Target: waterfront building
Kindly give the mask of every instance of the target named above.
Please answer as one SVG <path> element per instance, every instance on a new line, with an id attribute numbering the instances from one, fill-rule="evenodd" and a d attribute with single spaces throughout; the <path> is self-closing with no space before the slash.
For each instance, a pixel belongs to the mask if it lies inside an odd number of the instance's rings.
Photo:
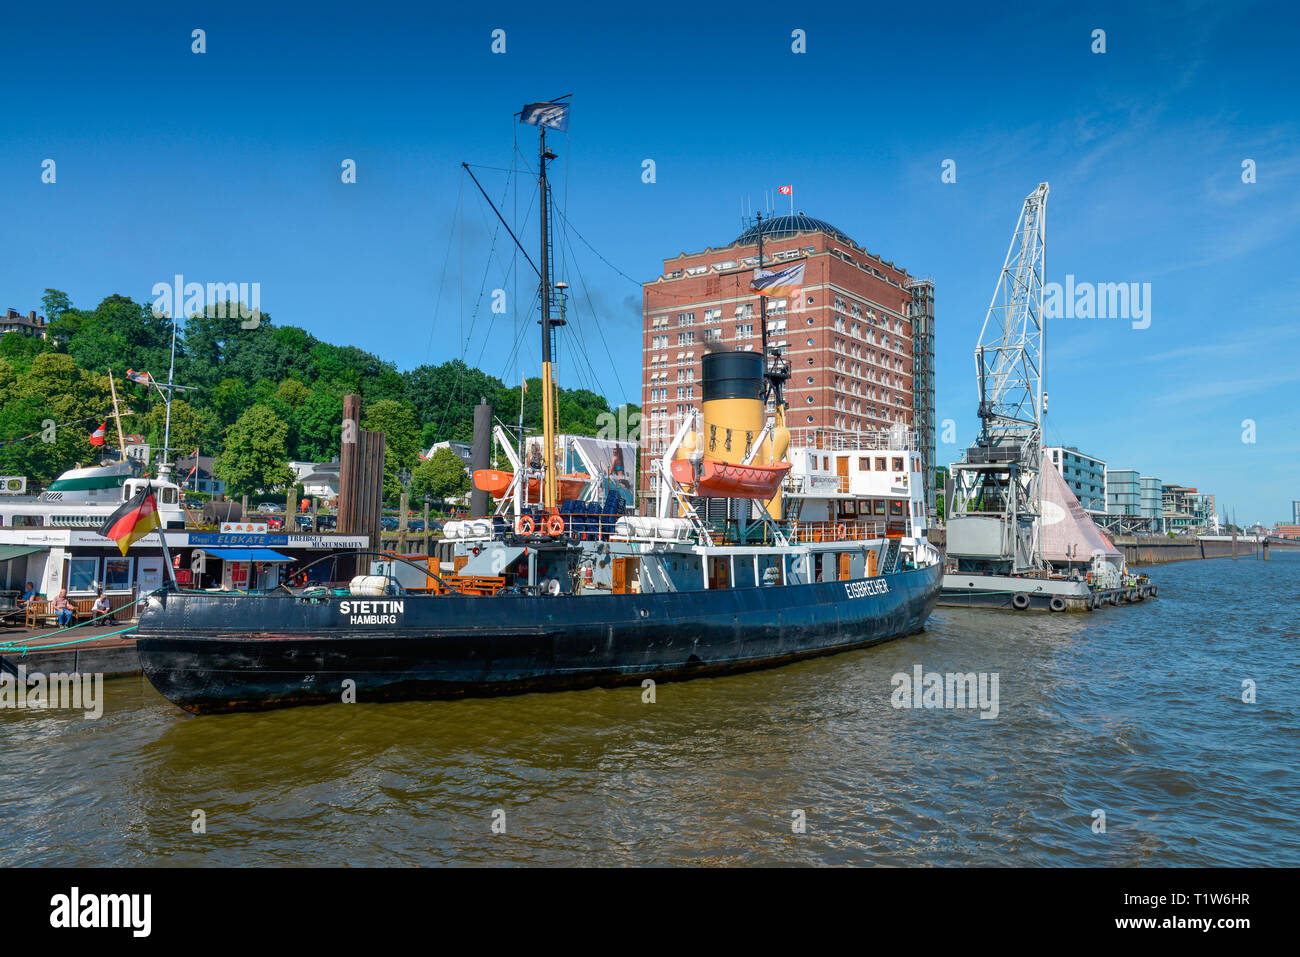
<path id="1" fill-rule="evenodd" d="M 288 462 L 289 467 L 295 472 L 295 483 L 303 486 L 303 493 L 306 498 L 315 498 L 327 500 L 333 500 L 338 497 L 341 477 L 341 466 L 338 460 L 318 463 L 308 462 Z"/>
<path id="2" fill-rule="evenodd" d="M 1197 488 L 1180 486 L 1175 484 L 1163 484 L 1162 489 L 1164 529 L 1176 533 L 1190 533 L 1213 525 L 1214 496 L 1199 493 Z"/>
<path id="3" fill-rule="evenodd" d="M 767 342 L 791 364 L 785 392 L 790 428 L 822 428 L 854 433 L 883 431 L 898 426 L 917 433 L 927 486 L 926 502 L 933 508 L 934 428 L 934 282 L 915 279 L 904 269 L 871 253 L 830 223 L 801 214 L 775 217 L 762 223 L 763 268 L 776 270 L 804 264 L 804 278 L 797 297 L 770 298 L 767 303 Z M 752 226 L 727 244 L 665 259 L 661 275 L 643 285 L 643 451 L 661 455 L 688 414 L 701 404 L 701 361 L 706 350 L 761 351 L 760 299 L 749 287 L 757 266 L 758 226 Z M 649 470 L 643 471 L 643 494 L 654 491 Z"/>
<path id="4" fill-rule="evenodd" d="M 45 318 L 37 315 L 35 311 L 31 311 L 28 315 L 24 316 L 14 309 L 9 307 L 5 316 L 0 317 L 0 335 L 15 333 L 30 337 L 47 338 L 47 330 Z"/>
<path id="5" fill-rule="evenodd" d="M 225 493 L 226 483 L 215 476 L 213 471 L 215 460 L 213 456 L 197 456 L 190 455 L 178 458 L 173 467 L 173 477 L 183 489 L 217 496 Z M 148 446 L 145 446 L 145 453 L 147 463 Z"/>
<path id="6" fill-rule="evenodd" d="M 1105 473 L 1107 504 L 1106 511 L 1108 515 L 1136 518 L 1141 517 L 1141 494 L 1140 473 L 1134 470 L 1107 469 Z"/>
<path id="7" fill-rule="evenodd" d="M 453 452 L 464 462 L 467 467 L 472 467 L 472 445 L 468 442 L 449 440 L 436 443 L 429 448 L 423 455 L 424 460 L 431 459 L 438 450 L 447 449 Z"/>
<path id="8" fill-rule="evenodd" d="M 1077 447 L 1046 447 L 1043 452 L 1051 461 L 1085 510 L 1096 515 L 1105 515 L 1108 511 L 1108 501 L 1106 481 L 1107 472 L 1105 461 L 1080 452 Z"/>
<path id="9" fill-rule="evenodd" d="M 1151 530 L 1156 531 L 1162 530 L 1163 521 L 1163 496 L 1162 483 L 1158 477 L 1150 476 L 1140 476 L 1140 517 L 1148 522 Z"/>
<path id="10" fill-rule="evenodd" d="M 1300 500 L 1294 500 L 1292 503 L 1292 524 L 1296 526 L 1300 526 Z"/>

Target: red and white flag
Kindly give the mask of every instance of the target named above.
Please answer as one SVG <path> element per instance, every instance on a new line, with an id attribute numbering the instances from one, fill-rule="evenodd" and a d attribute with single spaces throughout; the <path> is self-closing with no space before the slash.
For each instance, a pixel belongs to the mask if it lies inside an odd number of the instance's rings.
<path id="1" fill-rule="evenodd" d="M 793 191 L 793 185 L 784 185 L 779 187 L 779 193 L 782 195 L 792 195 Z"/>
<path id="2" fill-rule="evenodd" d="M 107 423 L 104 422 L 92 432 L 89 440 L 91 445 L 98 446 L 103 446 L 105 442 Z"/>

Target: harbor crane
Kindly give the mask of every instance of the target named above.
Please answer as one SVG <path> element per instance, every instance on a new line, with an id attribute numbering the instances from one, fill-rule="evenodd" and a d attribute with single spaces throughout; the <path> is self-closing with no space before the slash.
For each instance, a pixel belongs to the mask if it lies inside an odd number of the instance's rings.
<path id="1" fill-rule="evenodd" d="M 1042 183 L 1026 198 L 975 351 L 979 399 L 980 433 L 962 462 L 952 465 L 948 490 L 947 553 L 961 572 L 1000 575 L 1031 575 L 1045 569 L 1040 539 L 1043 391 L 1043 288 L 1047 183 Z"/>

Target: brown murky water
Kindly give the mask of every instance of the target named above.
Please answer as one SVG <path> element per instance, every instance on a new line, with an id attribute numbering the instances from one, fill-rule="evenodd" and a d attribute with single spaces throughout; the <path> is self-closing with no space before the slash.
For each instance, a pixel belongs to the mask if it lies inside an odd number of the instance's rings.
<path id="1" fill-rule="evenodd" d="M 0 710 L 2 865 L 531 864 L 829 864 L 1298 865 L 1300 716 L 1300 555 L 1280 553 L 1271 562 L 1211 560 L 1153 568 L 1161 599 L 1081 617 L 940 609 L 926 634 L 880 647 L 744 676 L 659 685 L 656 704 L 645 704 L 639 688 L 439 703 L 328 706 L 196 719 L 178 711 L 138 678 L 110 680 L 104 717 Z M 894 708 L 891 676 L 924 671 L 998 674 L 999 717 L 984 721 L 976 710 Z M 1257 682 L 1257 704 L 1240 700 L 1245 679 Z M 1094 810 L 1106 811 L 1106 833 L 1093 832 Z M 195 810 L 205 812 L 206 834 L 192 831 Z M 804 834 L 792 831 L 796 810 L 807 816 Z"/>

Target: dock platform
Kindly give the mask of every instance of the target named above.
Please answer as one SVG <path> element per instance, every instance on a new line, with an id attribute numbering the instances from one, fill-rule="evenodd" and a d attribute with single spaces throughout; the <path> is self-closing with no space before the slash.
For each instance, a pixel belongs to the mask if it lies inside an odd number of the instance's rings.
<path id="1" fill-rule="evenodd" d="M 28 672 L 57 673 L 96 673 L 106 675 L 127 675 L 140 673 L 140 665 L 133 632 L 121 633 L 123 625 L 116 623 L 111 627 L 82 626 L 66 631 L 56 629 L 34 630 L 23 627 L 0 627 L 0 657 L 6 666 L 24 665 Z"/>

